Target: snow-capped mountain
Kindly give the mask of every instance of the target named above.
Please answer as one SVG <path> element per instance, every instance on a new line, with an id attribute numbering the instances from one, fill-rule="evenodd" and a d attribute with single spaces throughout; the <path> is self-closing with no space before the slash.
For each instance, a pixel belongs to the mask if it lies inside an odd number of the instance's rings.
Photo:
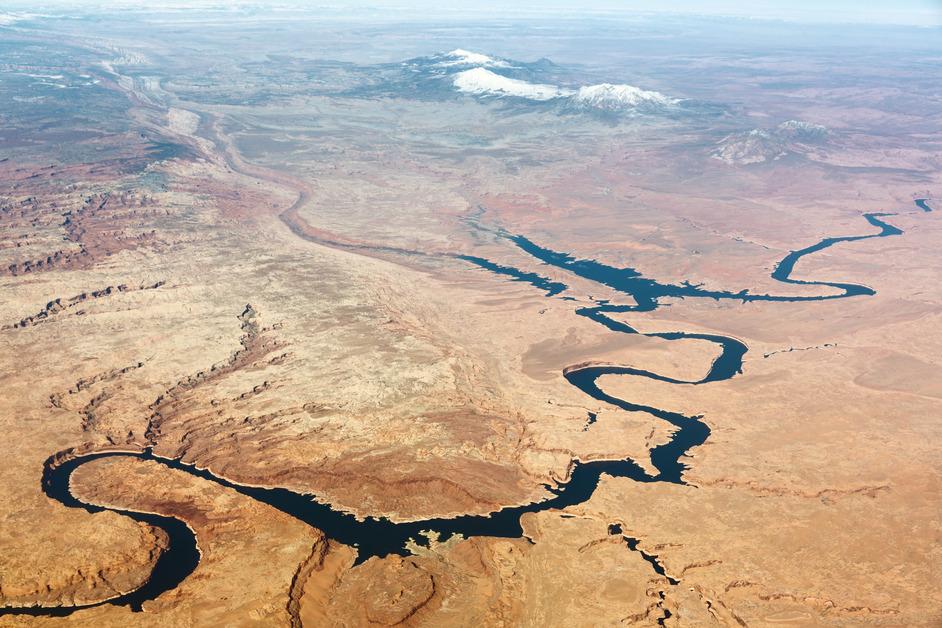
<path id="1" fill-rule="evenodd" d="M 646 90 L 630 85 L 618 85 L 605 83 L 595 85 L 583 86 L 573 95 L 573 100 L 584 107 L 613 112 L 628 109 L 641 109 L 648 108 L 653 109 L 670 107 L 679 103 L 679 99 L 669 97 L 659 92 Z"/>
<path id="2" fill-rule="evenodd" d="M 679 110 L 686 101 L 631 85 L 606 83 L 594 84 L 580 84 L 578 74 L 544 59 L 533 62 L 517 61 L 458 48 L 452 51 L 407 60 L 399 64 L 383 66 L 381 71 L 385 79 L 375 83 L 370 93 L 380 92 L 391 96 L 440 99 L 456 95 L 465 95 L 484 101 L 505 101 L 508 105 L 523 106 L 529 103 L 553 107 L 561 113 L 593 113 L 606 116 L 668 113 Z"/>
<path id="3" fill-rule="evenodd" d="M 770 129 L 753 129 L 747 132 L 732 134 L 722 139 L 710 155 L 714 158 L 729 164 L 745 165 L 778 160 L 790 154 L 802 154 L 810 151 L 813 145 L 822 143 L 827 139 L 828 131 L 824 126 L 797 120 L 788 120 Z"/>
<path id="4" fill-rule="evenodd" d="M 798 142 L 811 142 L 823 140 L 828 136 L 828 129 L 823 125 L 796 120 L 789 120 L 779 124 L 776 128 L 777 134 L 783 137 Z"/>
<path id="5" fill-rule="evenodd" d="M 457 91 L 482 96 L 506 96 L 541 101 L 549 100 L 571 96 L 573 92 L 553 85 L 533 83 L 500 75 L 483 67 L 476 67 L 454 75 L 452 82 Z"/>
<path id="6" fill-rule="evenodd" d="M 468 51 L 461 49 L 456 49 L 446 53 L 439 55 L 444 58 L 436 64 L 441 67 L 467 66 L 488 67 L 511 67 L 507 61 L 482 54 Z"/>
<path id="7" fill-rule="evenodd" d="M 447 70 L 442 78 L 450 82 L 455 91 L 486 99 L 515 99 L 524 101 L 551 102 L 558 105 L 564 111 L 596 112 L 605 114 L 666 112 L 683 102 L 656 91 L 642 89 L 632 85 L 606 83 L 585 85 L 561 85 L 546 79 L 566 79 L 565 72 L 547 60 L 542 60 L 532 65 L 459 49 L 429 58 L 434 60 L 433 67 Z M 412 59 L 412 67 L 429 65 Z M 460 69 L 456 73 L 447 72 L 451 69 Z"/>
<path id="8" fill-rule="evenodd" d="M 503 97 L 535 100 L 546 100 L 554 91 L 556 77 L 564 71 L 545 58 L 529 64 L 458 48 L 447 52 L 408 59 L 399 63 L 358 67 L 363 82 L 350 93 L 355 96 L 404 98 L 422 100 L 448 100 L 459 94 L 467 94 L 480 98 Z"/>

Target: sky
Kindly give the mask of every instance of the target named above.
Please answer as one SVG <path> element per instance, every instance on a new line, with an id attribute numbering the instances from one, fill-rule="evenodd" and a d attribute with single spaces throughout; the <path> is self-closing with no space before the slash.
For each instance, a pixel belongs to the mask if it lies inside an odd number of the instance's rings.
<path id="1" fill-rule="evenodd" d="M 195 6 L 229 8 L 240 5 L 265 6 L 303 6 L 313 8 L 364 10 L 371 8 L 408 13 L 419 11 L 444 14 L 455 13 L 467 14 L 480 13 L 492 16 L 528 14 L 668 13 L 762 19 L 773 19 L 802 22 L 895 24 L 942 26 L 942 0 L 509 0 L 465 0 L 458 2 L 443 0 L 29 0 L 4 0 L 3 5 L 39 12 L 40 7 L 63 9 L 70 6 L 131 6 L 154 9 L 166 7 L 182 8 Z"/>

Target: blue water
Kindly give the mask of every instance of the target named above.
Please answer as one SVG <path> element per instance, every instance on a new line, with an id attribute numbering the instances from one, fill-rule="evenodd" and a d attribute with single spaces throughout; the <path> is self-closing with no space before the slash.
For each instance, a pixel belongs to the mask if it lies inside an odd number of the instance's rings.
<path id="1" fill-rule="evenodd" d="M 174 588 L 197 567 L 199 556 L 194 534 L 185 524 L 173 518 L 88 505 L 76 499 L 69 490 L 69 479 L 77 466 L 98 458 L 125 456 L 154 460 L 169 467 L 214 482 L 273 507 L 323 531 L 329 538 L 358 549 L 358 563 L 372 556 L 406 555 L 405 543 L 411 539 L 422 545 L 428 544 L 421 531 L 436 531 L 442 540 L 458 535 L 522 538 L 520 517 L 525 513 L 564 508 L 585 502 L 594 492 L 602 474 L 645 482 L 667 482 L 683 484 L 684 458 L 690 449 L 706 442 L 711 432 L 700 416 L 690 416 L 617 398 L 603 391 L 596 382 L 603 374 L 642 377 L 672 384 L 696 386 L 729 379 L 740 373 L 748 347 L 738 339 L 720 335 L 676 331 L 642 334 L 668 341 L 695 339 L 714 343 L 721 351 L 702 378 L 688 382 L 630 366 L 593 366 L 564 372 L 565 380 L 594 400 L 628 411 L 646 413 L 677 427 L 670 441 L 651 450 L 651 462 L 658 472 L 651 476 L 631 459 L 575 463 L 569 482 L 545 487 L 550 497 L 533 503 L 505 508 L 487 515 L 470 515 L 397 524 L 381 517 L 359 520 L 307 495 L 280 488 L 272 489 L 239 485 L 176 460 L 155 457 L 150 450 L 139 453 L 112 452 L 84 455 L 60 464 L 50 459 L 45 468 L 42 485 L 46 494 L 69 507 L 95 512 L 108 509 L 164 529 L 170 537 L 170 547 L 158 562 L 148 583 L 134 592 L 104 603 L 129 605 L 133 610 L 140 610 L 141 603 Z M 631 325 L 608 315 L 655 311 L 663 298 L 705 298 L 718 300 L 794 302 L 816 301 L 874 295 L 873 289 L 858 284 L 793 279 L 791 275 L 801 258 L 840 243 L 900 235 L 902 231 L 880 219 L 891 214 L 871 213 L 863 217 L 880 231 L 872 234 L 825 238 L 815 244 L 789 253 L 777 264 L 771 276 L 782 283 L 830 287 L 841 292 L 815 296 L 788 296 L 712 290 L 687 282 L 667 284 L 645 277 L 632 268 L 616 268 L 594 260 L 584 260 L 540 246 L 520 235 L 506 235 L 507 239 L 533 258 L 632 297 L 635 305 L 620 305 L 602 301 L 575 309 L 574 313 L 597 323 L 614 333 L 639 334 Z M 545 296 L 572 300 L 562 295 L 569 286 L 531 272 L 526 272 L 473 256 L 459 256 L 462 260 L 514 281 L 525 282 L 545 292 Z M 85 607 L 0 609 L 0 614 L 65 615 Z M 922 198 L 915 203 L 922 211 L 932 211 Z M 655 556 L 644 556 L 663 575 Z M 637 540 L 625 537 L 630 549 L 637 550 Z M 590 430 L 597 417 L 591 416 L 586 428 Z"/>
<path id="2" fill-rule="evenodd" d="M 862 216 L 872 225 L 878 227 L 881 231 L 872 234 L 826 238 L 808 247 L 790 252 L 776 266 L 771 276 L 775 280 L 790 284 L 825 286 L 842 290 L 839 294 L 804 296 L 753 294 L 746 289 L 736 292 L 704 289 L 699 285 L 683 282 L 679 284 L 666 284 L 643 276 L 635 269 L 613 267 L 594 260 L 579 259 L 538 245 L 523 236 L 517 235 L 508 236 L 509 240 L 524 252 L 546 264 L 569 271 L 574 274 L 632 297 L 637 304 L 627 309 L 623 306 L 603 306 L 600 311 L 620 311 L 650 312 L 659 306 L 658 300 L 666 297 L 683 298 L 708 298 L 718 300 L 735 300 L 745 302 L 769 301 L 774 302 L 805 302 L 874 294 L 873 289 L 855 284 L 821 281 L 791 279 L 795 264 L 803 257 L 840 243 L 899 235 L 903 233 L 900 229 L 879 219 L 893 214 L 869 213 Z M 532 272 L 541 282 L 546 280 Z"/>
<path id="3" fill-rule="evenodd" d="M 524 272 L 512 267 L 502 266 L 480 257 L 465 255 L 459 255 L 457 258 L 471 263 L 497 274 L 510 277 L 514 281 L 518 281 L 528 283 L 546 292 L 545 296 L 550 297 L 561 293 L 567 289 L 567 286 L 563 283 L 552 281 L 537 274 Z"/>

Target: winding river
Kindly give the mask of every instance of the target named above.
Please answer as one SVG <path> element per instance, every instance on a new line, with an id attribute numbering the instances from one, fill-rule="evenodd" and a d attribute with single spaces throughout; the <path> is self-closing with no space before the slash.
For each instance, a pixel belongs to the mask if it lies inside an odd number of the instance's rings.
<path id="1" fill-rule="evenodd" d="M 374 556 L 407 555 L 406 543 L 411 540 L 422 546 L 429 544 L 424 532 L 435 532 L 443 541 L 454 535 L 522 538 L 521 515 L 568 507 L 590 499 L 602 474 L 647 482 L 684 483 L 684 456 L 709 438 L 710 429 L 700 416 L 688 416 L 607 395 L 596 382 L 604 375 L 631 375 L 674 384 L 697 385 L 730 379 L 741 372 L 747 346 L 739 340 L 721 335 L 675 331 L 642 334 L 669 341 L 692 339 L 713 342 L 721 351 L 701 380 L 680 380 L 629 366 L 591 366 L 571 368 L 564 371 L 565 380 L 593 399 L 628 411 L 646 412 L 676 427 L 670 441 L 651 450 L 651 460 L 658 473 L 650 475 L 632 460 L 575 462 L 568 483 L 545 487 L 551 496 L 541 501 L 502 509 L 487 515 L 472 515 L 399 523 L 383 518 L 358 519 L 310 496 L 284 489 L 240 485 L 180 461 L 155 456 L 150 449 L 140 452 L 100 452 L 77 456 L 64 462 L 48 461 L 41 481 L 44 493 L 68 507 L 94 512 L 108 509 L 164 529 L 170 539 L 169 548 L 160 556 L 149 580 L 140 589 L 90 606 L 11 608 L 0 609 L 0 614 L 63 615 L 101 604 L 126 605 L 139 612 L 142 603 L 178 586 L 200 563 L 196 536 L 184 522 L 170 517 L 97 506 L 79 501 L 70 491 L 70 478 L 75 469 L 92 460 L 114 457 L 134 457 L 158 463 L 216 483 L 271 506 L 323 531 L 329 538 L 358 549 L 357 563 Z M 901 235 L 903 231 L 882 219 L 893 214 L 869 213 L 862 217 L 879 231 L 870 234 L 827 238 L 805 248 L 790 252 L 778 263 L 770 276 L 781 283 L 825 287 L 829 293 L 816 296 L 789 296 L 708 290 L 690 283 L 667 284 L 645 277 L 632 268 L 615 268 L 594 260 L 579 259 L 541 246 L 520 235 L 500 234 L 523 252 L 540 261 L 629 296 L 635 303 L 626 305 L 597 300 L 574 311 L 616 333 L 639 334 L 634 327 L 609 315 L 655 311 L 663 298 L 706 298 L 718 300 L 789 302 L 818 301 L 876 294 L 871 288 L 857 284 L 793 279 L 791 275 L 801 258 L 839 243 Z M 474 256 L 457 256 L 465 262 L 545 291 L 547 296 L 576 301 L 565 294 L 568 285 Z M 932 211 L 926 199 L 916 199 L 916 207 L 925 212 Z M 644 555 L 658 570 L 657 562 Z"/>

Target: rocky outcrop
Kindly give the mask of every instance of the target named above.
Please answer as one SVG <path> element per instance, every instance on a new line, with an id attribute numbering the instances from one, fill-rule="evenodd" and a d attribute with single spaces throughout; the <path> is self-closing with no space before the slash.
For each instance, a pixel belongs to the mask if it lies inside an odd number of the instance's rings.
<path id="1" fill-rule="evenodd" d="M 165 285 L 165 281 L 159 281 L 151 284 L 142 284 L 136 287 L 122 284 L 88 292 L 83 292 L 68 298 L 58 297 L 47 303 L 45 307 L 36 314 L 24 318 L 16 322 L 0 326 L 0 331 L 11 329 L 21 329 L 52 321 L 66 314 L 81 316 L 86 313 L 79 307 L 85 303 L 117 294 L 126 293 L 142 290 L 155 290 Z"/>
<path id="2" fill-rule="evenodd" d="M 100 529 L 103 533 L 80 552 L 84 555 L 68 562 L 68 568 L 28 573 L 23 565 L 0 562 L 0 607 L 54 607 L 91 605 L 123 594 L 138 588 L 148 579 L 155 563 L 167 546 L 168 539 L 163 531 L 142 523 L 137 526 L 138 538 L 130 543 L 109 538 L 108 523 L 119 516 L 111 513 L 102 513 Z"/>

